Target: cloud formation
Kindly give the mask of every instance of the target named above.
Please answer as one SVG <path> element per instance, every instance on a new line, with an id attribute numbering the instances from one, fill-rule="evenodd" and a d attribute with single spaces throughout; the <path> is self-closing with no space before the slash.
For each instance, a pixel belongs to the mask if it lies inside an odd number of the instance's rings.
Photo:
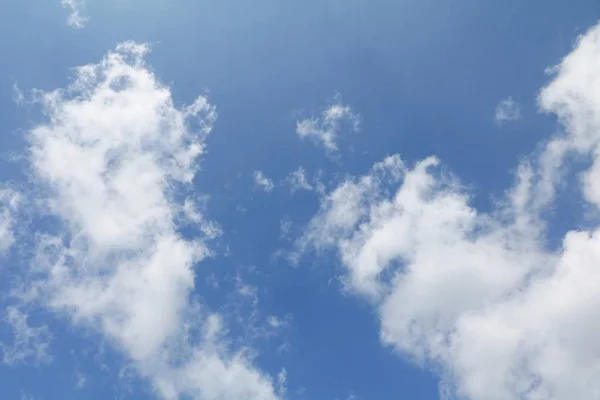
<path id="1" fill-rule="evenodd" d="M 267 177 L 262 171 L 255 171 L 253 175 L 254 181 L 257 186 L 262 188 L 263 190 L 267 192 L 271 192 L 274 188 L 275 186 L 272 180 Z"/>
<path id="2" fill-rule="evenodd" d="M 290 188 L 290 191 L 293 195 L 296 191 L 307 190 L 313 190 L 313 186 L 309 183 L 306 177 L 306 170 L 302 167 L 297 167 L 299 168 L 289 174 L 284 181 Z"/>
<path id="3" fill-rule="evenodd" d="M 76 29 L 80 29 L 84 27 L 88 20 L 88 17 L 85 16 L 83 12 L 84 6 L 84 0 L 61 0 L 61 5 L 69 10 L 69 14 L 67 22 L 72 27 Z"/>
<path id="4" fill-rule="evenodd" d="M 498 124 L 502 124 L 508 122 L 517 120 L 522 117 L 521 112 L 521 107 L 512 97 L 508 97 L 500 102 L 497 106 L 495 111 L 495 115 L 494 119 Z"/>
<path id="5" fill-rule="evenodd" d="M 320 116 L 306 119 L 297 122 L 296 133 L 303 139 L 309 139 L 318 145 L 323 146 L 328 153 L 335 153 L 338 149 L 337 141 L 340 135 L 345 130 L 349 132 L 357 132 L 359 129 L 360 118 L 349 106 L 338 103 L 336 103 L 323 110 Z"/>
<path id="6" fill-rule="evenodd" d="M 430 157 L 409 167 L 397 156 L 387 158 L 362 177 L 349 179 L 323 197 L 319 213 L 312 219 L 298 245 L 303 251 L 334 249 L 344 269 L 343 278 L 347 288 L 373 304 L 379 313 L 382 341 L 413 360 L 437 370 L 442 377 L 441 398 L 467 398 L 475 400 L 530 399 L 566 400 L 598 398 L 600 375 L 598 367 L 600 325 L 595 317 L 600 301 L 597 288 L 600 284 L 600 226 L 566 232 L 559 249 L 548 249 L 545 215 L 569 171 L 566 161 L 572 154 L 589 158 L 592 164 L 578 175 L 583 199 L 594 208 L 600 207 L 600 69 L 600 24 L 582 36 L 573 51 L 551 70 L 554 79 L 540 92 L 539 103 L 542 110 L 557 115 L 565 130 L 564 134 L 551 138 L 538 154 L 523 162 L 517 170 L 516 182 L 493 213 L 483 213 L 471 206 L 471 199 L 458 180 L 440 170 L 438 158 Z"/>
<path id="7" fill-rule="evenodd" d="M 0 343 L 0 350 L 2 354 L 2 363 L 6 365 L 12 366 L 23 363 L 29 363 L 38 364 L 50 362 L 53 359 L 49 353 L 49 347 L 52 337 L 46 325 L 35 326 L 31 326 L 28 321 L 28 316 L 25 312 L 14 306 L 6 307 L 4 320 L 11 330 L 13 334 L 13 340 L 11 344 L 4 343 Z"/>
<path id="8" fill-rule="evenodd" d="M 204 140 L 211 130 L 217 116 L 214 108 L 202 95 L 187 107 L 178 108 L 173 104 L 170 89 L 161 83 L 145 64 L 146 45 L 125 41 L 98 62 L 76 68 L 74 79 L 68 87 L 48 92 L 36 92 L 48 121 L 32 128 L 28 134 L 30 167 L 34 176 L 35 191 L 44 214 L 56 221 L 57 229 L 36 234 L 36 258 L 31 268 L 36 278 L 28 288 L 36 301 L 49 310 L 68 317 L 74 325 L 95 329 L 130 359 L 139 374 L 149 380 L 159 396 L 172 400 L 184 395 L 197 399 L 214 400 L 227 398 L 273 400 L 277 398 L 273 379 L 255 368 L 243 349 L 235 350 L 228 347 L 221 316 L 211 313 L 190 296 L 194 288 L 195 266 L 210 254 L 202 236 L 193 238 L 181 236 L 178 223 L 197 223 L 203 220 L 187 196 L 204 148 Z"/>
<path id="9" fill-rule="evenodd" d="M 21 195 L 16 191 L 9 188 L 0 189 L 0 254 L 5 255 L 15 242 L 15 227 L 19 205 L 21 201 Z"/>

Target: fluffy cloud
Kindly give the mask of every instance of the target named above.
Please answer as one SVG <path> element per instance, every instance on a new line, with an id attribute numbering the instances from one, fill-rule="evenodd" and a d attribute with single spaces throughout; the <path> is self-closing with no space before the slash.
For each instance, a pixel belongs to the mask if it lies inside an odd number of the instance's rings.
<path id="1" fill-rule="evenodd" d="M 83 28 L 87 22 L 88 18 L 84 16 L 83 12 L 84 4 L 84 0 L 61 0 L 61 5 L 69 10 L 68 24 L 72 27 L 78 29 Z"/>
<path id="2" fill-rule="evenodd" d="M 521 118 L 521 108 L 519 104 L 510 97 L 509 97 L 499 102 L 497 106 L 495 112 L 495 121 L 500 124 L 511 121 L 517 120 Z"/>
<path id="3" fill-rule="evenodd" d="M 254 181 L 257 186 L 261 187 L 264 191 L 269 192 L 273 190 L 275 186 L 272 180 L 267 177 L 262 171 L 255 171 L 253 175 Z"/>
<path id="4" fill-rule="evenodd" d="M 359 128 L 359 116 L 348 106 L 337 103 L 330 106 L 322 111 L 320 116 L 307 119 L 297 122 L 296 131 L 300 138 L 312 140 L 315 143 L 324 147 L 329 154 L 338 151 L 337 141 L 340 134 L 345 129 L 352 132 L 357 132 Z"/>
<path id="5" fill-rule="evenodd" d="M 160 83 L 144 62 L 147 46 L 126 41 L 97 63 L 76 68 L 73 82 L 66 88 L 37 94 L 48 121 L 29 131 L 29 159 L 39 202 L 47 216 L 55 219 L 58 230 L 37 234 L 37 254 L 32 268 L 37 278 L 29 288 L 36 301 L 51 311 L 69 317 L 75 325 L 94 328 L 131 359 L 140 375 L 149 379 L 159 395 L 168 400 L 184 395 L 206 400 L 227 398 L 271 400 L 277 397 L 272 379 L 255 368 L 243 349 L 237 352 L 227 347 L 220 316 L 208 312 L 191 298 L 195 277 L 194 266 L 210 254 L 202 238 L 183 237 L 178 228 L 180 222 L 197 223 L 204 221 L 186 195 L 204 148 L 204 140 L 216 119 L 216 111 L 204 97 L 198 97 L 190 106 L 178 108 L 174 105 L 169 88 Z"/>
<path id="6" fill-rule="evenodd" d="M 482 213 L 472 207 L 469 196 L 457 179 L 441 172 L 437 158 L 428 158 L 409 168 L 396 156 L 379 163 L 365 176 L 348 180 L 323 197 L 320 211 L 311 221 L 298 245 L 302 251 L 335 249 L 345 270 L 343 277 L 347 288 L 370 301 L 379 312 L 382 341 L 416 362 L 432 367 L 442 375 L 441 395 L 446 398 L 495 399 L 600 399 L 600 381 L 597 310 L 600 306 L 600 268 L 600 227 L 566 233 L 558 250 L 548 249 L 545 243 L 546 227 L 543 217 L 568 171 L 565 161 L 572 154 L 591 157 L 591 166 L 581 173 L 579 182 L 585 200 L 595 207 L 600 206 L 600 69 L 600 25 L 581 37 L 575 49 L 553 70 L 553 80 L 540 92 L 539 103 L 544 111 L 556 114 L 565 128 L 565 133 L 548 141 L 540 153 L 519 165 L 515 185 L 493 213 Z"/>

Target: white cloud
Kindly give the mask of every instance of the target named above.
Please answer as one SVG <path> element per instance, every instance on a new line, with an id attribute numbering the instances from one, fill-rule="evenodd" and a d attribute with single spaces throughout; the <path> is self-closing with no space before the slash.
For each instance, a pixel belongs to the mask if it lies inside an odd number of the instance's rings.
<path id="1" fill-rule="evenodd" d="M 285 368 L 281 368 L 283 369 L 278 373 L 277 386 L 277 390 L 278 394 L 282 397 L 285 397 L 287 390 L 287 371 Z"/>
<path id="2" fill-rule="evenodd" d="M 86 384 L 87 382 L 87 376 L 80 372 L 77 372 L 76 376 L 75 389 L 78 390 L 82 389 Z"/>
<path id="3" fill-rule="evenodd" d="M 285 327 L 289 327 L 291 325 L 292 317 L 292 316 L 293 315 L 289 314 L 282 318 L 272 315 L 267 317 L 267 323 L 271 328 L 276 329 L 280 329 Z"/>
<path id="4" fill-rule="evenodd" d="M 236 288 L 237 292 L 240 296 L 252 299 L 252 303 L 254 307 L 258 304 L 259 299 L 258 298 L 258 287 L 247 283 L 243 280 L 239 272 L 236 276 Z"/>
<path id="5" fill-rule="evenodd" d="M 275 186 L 272 180 L 267 177 L 262 171 L 255 171 L 253 175 L 254 180 L 256 185 L 260 187 L 267 192 L 269 192 L 273 190 Z"/>
<path id="6" fill-rule="evenodd" d="M 304 190 L 313 190 L 313 186 L 309 183 L 305 175 L 305 168 L 300 167 L 289 174 L 286 178 L 284 182 L 289 186 L 292 194 L 297 191 Z"/>
<path id="7" fill-rule="evenodd" d="M 328 248 L 337 243 L 338 239 L 348 235 L 352 232 L 362 216 L 367 212 L 371 202 L 378 198 L 381 188 L 382 180 L 390 179 L 395 180 L 400 178 L 406 167 L 398 155 L 387 158 L 373 167 L 370 174 L 354 181 L 345 182 L 323 198 L 319 215 L 310 222 L 303 237 L 297 243 L 302 252 L 308 248 L 313 248 L 318 251 Z"/>
<path id="8" fill-rule="evenodd" d="M 469 196 L 456 179 L 440 172 L 437 158 L 429 158 L 408 169 L 397 157 L 394 163 L 386 163 L 387 178 L 382 178 L 379 166 L 363 177 L 349 180 L 323 197 L 321 209 L 309 224 L 305 234 L 298 242 L 300 250 L 334 248 L 345 270 L 343 278 L 349 289 L 368 299 L 379 312 L 382 341 L 419 363 L 430 366 L 442 375 L 441 394 L 443 398 L 467 398 L 475 400 L 532 399 L 566 400 L 600 398 L 599 344 L 600 324 L 595 316 L 600 305 L 600 268 L 600 225 L 586 231 L 574 230 L 565 234 L 561 249 L 554 251 L 545 248 L 545 223 L 542 219 L 567 171 L 564 160 L 572 152 L 591 157 L 592 165 L 581 174 L 580 184 L 585 199 L 593 206 L 600 207 L 600 68 L 600 24 L 580 38 L 577 47 L 553 70 L 553 81 L 540 92 L 539 102 L 544 111 L 555 113 L 566 129 L 565 134 L 551 139 L 540 154 L 519 166 L 515 185 L 492 214 L 481 213 L 472 207 Z"/>
<path id="9" fill-rule="evenodd" d="M 16 82 L 14 82 L 12 87 L 12 91 L 13 93 L 12 97 L 13 101 L 16 105 L 23 105 L 25 102 L 25 97 L 23 93 L 19 88 Z"/>
<path id="10" fill-rule="evenodd" d="M 84 4 L 84 0 L 60 0 L 63 7 L 69 10 L 68 24 L 72 27 L 78 29 L 83 28 L 89 19 L 83 14 Z"/>
<path id="11" fill-rule="evenodd" d="M 5 314 L 5 323 L 9 325 L 13 334 L 13 342 L 9 345 L 5 343 L 0 343 L 0 350 L 2 353 L 2 360 L 3 364 L 12 366 L 23 363 L 30 363 L 37 364 L 50 362 L 52 358 L 49 353 L 48 349 L 51 341 L 51 336 L 46 325 L 34 327 L 30 326 L 28 322 L 28 315 L 24 312 L 15 307 L 6 307 Z"/>
<path id="12" fill-rule="evenodd" d="M 288 217 L 287 216 L 280 220 L 280 233 L 279 238 L 282 239 L 289 239 L 290 233 L 291 230 L 293 225 L 293 221 Z"/>
<path id="13" fill-rule="evenodd" d="M 497 106 L 495 112 L 495 120 L 497 123 L 502 124 L 506 122 L 518 120 L 522 117 L 521 112 L 521 107 L 512 97 L 508 97 L 500 102 Z"/>
<path id="14" fill-rule="evenodd" d="M 200 208 L 199 207 L 194 199 L 188 197 L 183 204 L 182 211 L 182 223 L 187 224 L 191 224 L 195 226 L 208 238 L 214 239 L 222 235 L 222 228 L 215 222 L 206 220 L 204 216 L 200 211 L 200 209 L 204 210 L 204 205 Z"/>
<path id="15" fill-rule="evenodd" d="M 303 139 L 307 138 L 311 140 L 315 143 L 324 147 L 329 154 L 338 151 L 337 139 L 344 129 L 353 132 L 358 132 L 360 118 L 349 106 L 337 103 L 323 110 L 320 116 L 306 119 L 297 122 L 296 133 Z"/>
<path id="16" fill-rule="evenodd" d="M 32 129 L 28 134 L 31 169 L 46 212 L 59 221 L 60 233 L 39 235 L 36 261 L 32 267 L 38 279 L 31 288 L 38 302 L 50 310 L 70 317 L 73 323 L 95 329 L 129 358 L 139 374 L 149 379 L 160 398 L 173 399 L 185 395 L 198 399 L 213 400 L 226 398 L 271 400 L 277 398 L 273 379 L 256 369 L 244 350 L 236 351 L 227 346 L 220 317 L 210 313 L 190 298 L 194 285 L 194 266 L 209 254 L 203 239 L 182 237 L 177 222 L 188 217 L 191 223 L 201 220 L 193 204 L 184 202 L 204 147 L 204 141 L 216 118 L 215 108 L 203 97 L 198 97 L 191 106 L 175 108 L 169 88 L 160 83 L 144 62 L 147 46 L 125 41 L 100 62 L 76 68 L 73 83 L 64 89 L 38 94 L 48 120 Z"/>
<path id="17" fill-rule="evenodd" d="M 19 193 L 12 189 L 0 189 L 0 254 L 5 255 L 15 242 L 15 227 L 18 208 L 21 201 L 21 197 Z"/>

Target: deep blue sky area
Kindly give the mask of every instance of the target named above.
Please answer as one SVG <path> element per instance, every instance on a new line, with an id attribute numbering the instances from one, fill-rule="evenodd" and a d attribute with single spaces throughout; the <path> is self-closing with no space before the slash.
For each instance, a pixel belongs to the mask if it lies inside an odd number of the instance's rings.
<path id="1" fill-rule="evenodd" d="M 90 18 L 84 29 L 71 29 L 59 0 L 7 0 L 0 13 L 0 179 L 18 185 L 27 175 L 25 131 L 43 119 L 38 106 L 15 104 L 13 84 L 25 93 L 35 88 L 45 90 L 66 87 L 76 66 L 97 62 L 120 41 L 131 40 L 152 44 L 146 61 L 162 82 L 170 87 L 176 105 L 189 104 L 202 93 L 217 107 L 218 116 L 193 186 L 198 195 L 208 195 L 205 217 L 219 223 L 224 234 L 212 242 L 215 255 L 196 266 L 196 294 L 207 306 L 228 316 L 232 335 L 245 334 L 245 322 L 235 322 L 235 315 L 255 318 L 256 324 L 271 315 L 290 320 L 274 338 L 254 338 L 257 366 L 275 377 L 282 367 L 287 370 L 287 397 L 302 400 L 347 400 L 438 399 L 437 376 L 380 342 L 378 317 L 368 302 L 343 291 L 338 280 L 340 265 L 332 254 L 305 257 L 295 266 L 280 255 L 293 249 L 293 239 L 280 236 L 282 218 L 291 221 L 291 236 L 297 235 L 319 206 L 318 194 L 307 191 L 291 194 L 281 182 L 301 165 L 312 183 L 319 176 L 326 187 L 333 187 L 347 176 L 363 174 L 387 155 L 399 153 L 409 165 L 433 154 L 472 191 L 474 204 L 484 212 L 512 184 L 517 161 L 536 150 L 539 143 L 557 130 L 556 117 L 538 113 L 537 93 L 550 79 L 545 69 L 559 63 L 580 36 L 600 18 L 600 3 L 596 0 L 508 0 L 504 1 L 376 0 L 219 0 L 87 0 L 84 12 Z M 0 398 L 10 400 L 29 394 L 34 399 L 150 399 L 156 397 L 143 378 L 127 377 L 127 362 L 111 342 L 84 326 L 72 326 L 65 315 L 51 318 L 41 309 L 30 318 L 51 321 L 53 362 L 49 365 L 0 366 Z M 339 154 L 335 157 L 296 134 L 296 122 L 315 115 L 338 99 L 360 115 L 360 131 L 339 137 Z M 520 104 L 522 119 L 504 124 L 493 121 L 497 103 L 510 97 Z M 258 289 L 258 303 L 254 311 L 250 298 L 231 300 L 240 279 Z M 253 172 L 260 170 L 277 185 L 271 193 L 262 190 L 253 182 Z M 85 385 L 76 390 L 77 376 L 86 376 Z M 7 341 L 11 331 L 4 327 L 0 336 Z"/>

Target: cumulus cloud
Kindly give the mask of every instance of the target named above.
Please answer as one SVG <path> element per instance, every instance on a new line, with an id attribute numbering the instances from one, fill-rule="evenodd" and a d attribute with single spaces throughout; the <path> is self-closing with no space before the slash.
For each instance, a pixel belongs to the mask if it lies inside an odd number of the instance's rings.
<path id="1" fill-rule="evenodd" d="M 186 396 L 205 400 L 230 398 L 270 400 L 277 398 L 273 379 L 255 368 L 246 352 L 228 347 L 221 316 L 211 313 L 191 298 L 195 279 L 195 266 L 210 254 L 204 240 L 210 233 L 196 237 L 183 237 L 178 228 L 182 219 L 192 223 L 204 222 L 195 206 L 186 199 L 204 147 L 204 141 L 216 119 L 216 109 L 201 95 L 189 106 L 179 108 L 174 105 L 169 88 L 161 83 L 145 64 L 146 45 L 125 41 L 98 63 L 77 67 L 72 83 L 68 87 L 49 92 L 35 92 L 48 120 L 29 131 L 29 159 L 38 200 L 47 216 L 55 219 L 59 231 L 40 232 L 36 237 L 36 258 L 31 268 L 37 278 L 29 285 L 37 301 L 49 310 L 70 318 L 73 324 L 94 329 L 125 354 L 140 375 L 148 379 L 160 397 L 170 399 Z"/>
<path id="2" fill-rule="evenodd" d="M 0 350 L 2 353 L 2 360 L 3 364 L 11 366 L 23 363 L 30 363 L 37 364 L 49 362 L 52 358 L 49 353 L 49 346 L 52 338 L 46 325 L 42 325 L 34 327 L 29 324 L 28 319 L 28 314 L 16 307 L 12 306 L 6 308 L 4 321 L 11 329 L 13 336 L 12 343 L 0 343 Z"/>
<path id="3" fill-rule="evenodd" d="M 338 149 L 337 141 L 341 133 L 345 130 L 351 132 L 357 132 L 359 128 L 359 124 L 360 118 L 349 106 L 338 103 L 336 103 L 323 110 L 320 116 L 306 119 L 297 122 L 296 131 L 300 138 L 304 139 L 308 139 L 319 145 L 323 146 L 328 153 L 335 153 Z"/>
<path id="4" fill-rule="evenodd" d="M 370 301 L 379 313 L 382 341 L 416 362 L 435 368 L 442 376 L 440 391 L 443 398 L 496 399 L 596 399 L 600 394 L 599 345 L 600 325 L 595 317 L 600 301 L 597 288 L 600 284 L 600 226 L 586 230 L 572 230 L 565 234 L 560 249 L 547 248 L 544 212 L 553 201 L 568 168 L 565 162 L 570 154 L 590 157 L 591 165 L 581 173 L 579 183 L 585 200 L 594 207 L 600 207 L 600 70 L 594 66 L 600 65 L 600 25 L 580 38 L 574 50 L 551 71 L 554 79 L 540 92 L 539 101 L 542 110 L 556 114 L 565 128 L 565 133 L 548 141 L 540 153 L 519 165 L 515 184 L 492 213 L 482 213 L 473 207 L 468 193 L 456 178 L 443 172 L 436 157 L 428 158 L 410 167 L 395 156 L 377 165 L 364 176 L 348 180 L 324 196 L 320 210 L 308 225 L 297 245 L 304 251 L 334 249 L 344 268 L 343 279 L 347 288 Z"/>
<path id="5" fill-rule="evenodd" d="M 521 107 L 512 97 L 508 97 L 500 102 L 497 106 L 495 112 L 495 121 L 500 124 L 504 124 L 503 123 L 517 120 L 521 118 Z"/>
<path id="6" fill-rule="evenodd" d="M 68 22 L 69 26 L 78 29 L 84 28 L 88 18 L 84 14 L 84 0 L 60 0 L 63 7 L 68 9 L 69 13 Z"/>
<path id="7" fill-rule="evenodd" d="M 255 171 L 253 175 L 254 181 L 257 186 L 262 188 L 264 191 L 269 192 L 273 190 L 275 186 L 272 180 L 267 177 L 262 171 Z"/>

